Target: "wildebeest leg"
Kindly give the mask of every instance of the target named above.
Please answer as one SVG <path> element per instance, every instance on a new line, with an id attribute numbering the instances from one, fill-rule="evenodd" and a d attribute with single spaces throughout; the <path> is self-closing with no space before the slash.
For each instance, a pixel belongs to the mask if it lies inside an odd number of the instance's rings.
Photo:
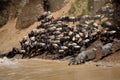
<path id="1" fill-rule="evenodd" d="M 80 64 L 82 64 L 86 62 L 84 61 L 86 60 L 82 59 L 80 60 Z"/>
<path id="2" fill-rule="evenodd" d="M 96 54 L 95 52 L 94 59 L 96 59 Z"/>
<path id="3" fill-rule="evenodd" d="M 96 55 L 95 53 L 93 60 L 91 61 L 96 62 L 97 61 L 96 56 Z"/>
<path id="4" fill-rule="evenodd" d="M 83 58 L 83 63 L 87 62 L 85 61 L 88 60 L 88 56 L 86 56 L 84 60 Z"/>
<path id="5" fill-rule="evenodd" d="M 23 59 L 28 57 L 28 53 L 30 52 L 25 51 L 27 52 L 22 54 L 22 59 Z"/>
<path id="6" fill-rule="evenodd" d="M 30 58 L 32 58 L 34 55 L 35 50 L 34 49 L 32 50 L 31 51 L 28 56 Z"/>
<path id="7" fill-rule="evenodd" d="M 77 61 L 75 61 L 74 65 L 78 65 L 80 63 Z"/>
<path id="8" fill-rule="evenodd" d="M 99 59 L 100 60 L 102 60 L 105 55 L 105 53 L 103 51 L 102 54 Z"/>
<path id="9" fill-rule="evenodd" d="M 24 59 L 26 53 L 25 53 L 23 54 L 22 55 L 22 59 Z"/>
<path id="10" fill-rule="evenodd" d="M 69 61 L 68 66 L 69 66 L 74 62 L 71 61 Z"/>
<path id="11" fill-rule="evenodd" d="M 103 50 L 102 52 L 102 57 L 104 57 L 105 56 L 105 52 Z"/>
<path id="12" fill-rule="evenodd" d="M 112 48 L 109 50 L 111 55 L 112 52 Z"/>
<path id="13" fill-rule="evenodd" d="M 71 59 L 68 64 L 70 67 L 70 65 L 74 65 L 76 61 L 74 60 L 76 59 Z"/>

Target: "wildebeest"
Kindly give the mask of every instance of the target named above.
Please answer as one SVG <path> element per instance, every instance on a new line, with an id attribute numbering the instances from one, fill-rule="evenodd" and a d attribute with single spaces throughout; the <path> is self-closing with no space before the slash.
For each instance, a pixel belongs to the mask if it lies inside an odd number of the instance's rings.
<path id="1" fill-rule="evenodd" d="M 104 45 L 100 43 L 101 44 L 96 45 L 96 48 L 101 50 L 102 54 L 100 58 L 101 59 L 106 56 L 112 53 L 112 48 L 113 44 L 112 43 L 108 43 Z"/>
<path id="2" fill-rule="evenodd" d="M 47 12 L 45 12 L 41 14 L 38 18 L 38 21 L 44 20 L 48 15 L 51 15 L 51 12 L 49 11 Z"/>
<path id="3" fill-rule="evenodd" d="M 46 11 L 50 11 L 50 4 L 48 0 L 42 0 L 44 10 Z"/>
<path id="4" fill-rule="evenodd" d="M 116 51 L 120 50 L 120 40 L 116 39 L 115 38 L 113 42 L 115 45 L 115 49 L 116 47 L 115 51 Z"/>
<path id="5" fill-rule="evenodd" d="M 95 48 L 91 48 L 93 49 L 83 51 L 80 53 L 79 53 L 77 57 L 71 60 L 70 61 L 68 64 L 69 65 L 74 64 L 78 64 L 85 63 L 88 58 L 89 53 L 90 54 L 93 54 L 95 59 L 97 51 L 97 49 Z"/>

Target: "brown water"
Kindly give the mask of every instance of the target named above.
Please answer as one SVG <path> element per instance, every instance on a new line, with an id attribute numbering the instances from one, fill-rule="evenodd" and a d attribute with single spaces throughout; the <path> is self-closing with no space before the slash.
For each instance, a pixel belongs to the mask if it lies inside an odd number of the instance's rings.
<path id="1" fill-rule="evenodd" d="M 19 60 L 7 61 L 3 63 L 0 63 L 0 80 L 120 80 L 120 66 L 106 67 L 104 66 L 100 67 L 96 67 L 95 64 L 89 64 L 79 65 L 69 66 L 68 67 L 67 62 L 54 61 L 44 60 L 34 59 L 30 59 L 32 60 Z"/>

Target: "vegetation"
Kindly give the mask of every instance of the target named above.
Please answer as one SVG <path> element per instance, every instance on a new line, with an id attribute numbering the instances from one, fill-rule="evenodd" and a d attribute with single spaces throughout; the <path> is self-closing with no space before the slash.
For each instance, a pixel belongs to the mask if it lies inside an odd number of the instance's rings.
<path id="1" fill-rule="evenodd" d="M 0 0 L 0 11 L 4 9 L 5 9 L 5 7 L 9 4 L 9 0 Z"/>
<path id="2" fill-rule="evenodd" d="M 8 20 L 8 14 L 7 10 L 3 10 L 2 13 L 0 10 L 0 27 L 3 27 L 1 26 L 5 25 Z"/>
<path id="3" fill-rule="evenodd" d="M 0 0 L 0 27 L 4 25 L 4 23 L 5 25 L 8 19 L 8 12 L 6 8 L 9 4 L 9 1 L 11 0 Z"/>
<path id="4" fill-rule="evenodd" d="M 71 4 L 71 7 L 69 11 L 69 14 L 74 16 L 82 14 L 88 14 L 88 7 L 87 3 L 88 5 L 88 0 L 75 0 L 75 2 Z"/>

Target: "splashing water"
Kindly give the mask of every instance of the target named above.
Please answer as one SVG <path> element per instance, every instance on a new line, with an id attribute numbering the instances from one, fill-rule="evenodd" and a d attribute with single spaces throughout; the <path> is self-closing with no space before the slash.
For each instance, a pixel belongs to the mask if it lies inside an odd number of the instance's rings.
<path id="1" fill-rule="evenodd" d="M 4 65 L 5 66 L 10 66 L 18 64 L 18 61 L 14 59 L 9 59 L 6 57 L 2 57 L 4 58 L 0 58 L 0 66 Z"/>

